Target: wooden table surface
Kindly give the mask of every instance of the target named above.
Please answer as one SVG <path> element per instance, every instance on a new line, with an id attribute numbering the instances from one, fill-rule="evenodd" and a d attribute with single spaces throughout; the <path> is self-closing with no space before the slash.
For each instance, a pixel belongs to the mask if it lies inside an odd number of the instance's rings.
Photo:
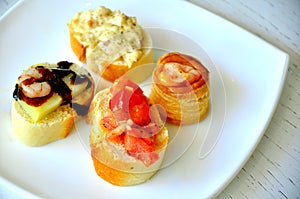
<path id="1" fill-rule="evenodd" d="M 300 0 L 190 0 L 192 2 L 232 22 L 257 35 L 290 55 L 290 59 L 286 81 L 283 90 L 278 106 L 268 127 L 258 146 L 248 161 L 239 173 L 233 180 L 221 193 L 217 198 L 300 198 Z"/>
<path id="2" fill-rule="evenodd" d="M 281 98 L 271 121 L 259 144 L 254 152 L 238 174 L 222 192 L 216 198 L 300 198 L 300 0 L 189 0 L 189 1 L 210 11 L 240 26 L 258 36 L 289 54 L 290 58 L 286 81 L 283 90 Z M 0 0 L 0 15 L 1 15 L 18 0 Z M 20 198 L 9 190 L 4 190 L 0 188 L 0 198 Z"/>

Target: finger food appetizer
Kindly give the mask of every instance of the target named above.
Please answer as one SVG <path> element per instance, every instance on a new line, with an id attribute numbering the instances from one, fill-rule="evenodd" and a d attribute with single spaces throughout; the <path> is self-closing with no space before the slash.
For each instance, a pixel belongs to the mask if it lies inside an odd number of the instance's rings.
<path id="1" fill-rule="evenodd" d="M 125 186 L 139 184 L 149 179 L 159 170 L 163 160 L 168 141 L 168 131 L 164 125 L 165 118 L 159 108 L 154 105 L 150 105 L 148 99 L 143 93 L 142 89 L 135 83 L 125 78 L 120 78 L 112 86 L 97 93 L 92 101 L 88 116 L 88 122 L 92 124 L 92 129 L 90 135 L 90 140 L 91 154 L 95 170 L 98 175 L 109 183 L 120 186 Z"/>
<path id="2" fill-rule="evenodd" d="M 13 129 L 20 141 L 29 146 L 41 146 L 53 141 L 67 137 L 71 131 L 75 120 L 86 115 L 88 111 L 90 103 L 94 94 L 94 80 L 86 69 L 70 62 L 64 61 L 56 63 L 42 63 L 31 66 L 18 77 L 13 94 L 11 117 L 12 125 Z"/>
<path id="3" fill-rule="evenodd" d="M 190 124 L 198 122 L 204 119 L 207 115 L 209 111 L 209 98 L 210 94 L 209 89 L 209 72 L 201 62 L 192 56 L 176 52 L 171 52 L 160 57 L 154 70 L 152 78 L 152 88 L 150 98 L 151 103 L 159 103 L 164 107 L 167 113 L 167 120 L 175 124 Z"/>
<path id="4" fill-rule="evenodd" d="M 75 14 L 68 24 L 70 39 L 70 44 L 73 51 L 81 62 L 86 62 L 89 67 L 93 72 L 97 73 L 103 78 L 112 82 L 123 75 L 129 70 L 137 66 L 149 63 L 153 63 L 152 43 L 151 38 L 147 31 L 138 24 L 136 18 L 128 16 L 118 10 L 113 11 L 103 6 L 100 6 L 94 9 L 80 12 Z"/>

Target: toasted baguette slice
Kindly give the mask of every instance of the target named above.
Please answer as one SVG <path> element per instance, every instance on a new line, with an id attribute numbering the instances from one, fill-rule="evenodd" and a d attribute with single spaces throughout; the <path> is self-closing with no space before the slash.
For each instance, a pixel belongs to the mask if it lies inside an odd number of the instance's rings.
<path id="1" fill-rule="evenodd" d="M 97 122 L 112 111 L 109 108 L 109 101 L 112 96 L 108 88 L 97 93 L 94 98 L 91 104 L 90 110 L 88 114 L 88 122 L 92 124 L 92 129 L 90 135 L 90 140 L 91 154 L 95 170 L 98 175 L 109 183 L 120 186 L 126 186 L 139 184 L 148 180 L 159 170 L 164 157 L 164 155 L 168 140 L 168 132 L 164 126 L 156 137 L 155 150 L 159 154 L 159 159 L 151 165 L 147 167 L 140 161 L 129 155 L 121 144 L 115 144 L 108 141 L 105 137 L 108 130 Z"/>
<path id="2" fill-rule="evenodd" d="M 39 120 L 35 122 L 25 110 L 19 102 L 20 98 L 19 100 L 13 99 L 12 102 L 11 117 L 12 127 L 19 140 L 24 144 L 30 146 L 41 146 L 51 142 L 57 140 L 67 137 L 70 133 L 75 122 L 85 116 L 86 114 L 79 113 L 69 104 L 61 105 L 57 108 Z M 94 95 L 94 81 L 90 75 L 87 70 L 77 65 L 72 63 L 70 69 L 81 75 L 86 75 L 91 83 L 92 84 L 81 93 L 72 99 L 72 103 L 77 103 L 85 106 L 89 108 L 90 103 Z M 29 68 L 29 69 L 38 65 L 41 65 L 48 68 L 54 68 L 58 65 L 54 64 L 43 63 L 35 65 Z"/>
<path id="3" fill-rule="evenodd" d="M 13 100 L 12 105 L 11 116 L 12 126 L 14 131 L 18 137 L 21 142 L 29 146 L 41 146 L 53 141 L 67 137 L 71 131 L 74 123 L 74 118 L 76 114 L 72 108 L 69 105 L 61 106 L 57 109 L 38 122 L 32 122 L 31 118 L 27 114 L 21 106 L 17 101 Z"/>
<path id="4" fill-rule="evenodd" d="M 129 17 L 122 13 L 118 10 L 114 12 L 107 8 L 101 6 L 95 9 L 76 13 L 76 15 L 72 18 L 68 24 L 70 43 L 70 45 L 74 53 L 81 62 L 86 62 L 89 68 L 94 72 L 98 74 L 105 79 L 112 82 L 123 75 L 128 71 L 134 67 L 150 63 L 153 63 L 154 59 L 152 48 L 152 41 L 148 32 L 136 23 L 136 17 Z M 117 47 L 110 45 L 109 53 L 109 57 L 104 57 L 103 49 L 99 47 L 99 44 L 108 43 L 120 43 L 127 39 L 126 33 L 136 33 L 141 41 L 137 41 L 142 45 L 138 47 L 133 46 L 126 50 L 124 44 Z M 127 61 L 123 58 L 130 54 L 134 56 Z M 122 52 L 121 56 L 114 57 L 116 53 L 119 53 Z M 113 58 L 108 60 L 107 58 Z"/>

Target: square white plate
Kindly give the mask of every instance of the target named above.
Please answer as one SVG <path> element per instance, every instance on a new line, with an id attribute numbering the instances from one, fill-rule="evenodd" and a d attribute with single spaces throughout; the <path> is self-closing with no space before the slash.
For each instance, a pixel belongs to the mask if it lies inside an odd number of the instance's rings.
<path id="1" fill-rule="evenodd" d="M 50 1 L 29 0 L 21 2 L 0 19 L 0 122 L 1 126 L 0 139 L 0 184 L 4 187 L 15 190 L 19 195 L 31 197 L 36 196 L 46 198 L 150 198 L 158 197 L 163 198 L 204 198 L 211 197 L 219 193 L 237 173 L 252 153 L 264 132 L 276 107 L 284 83 L 288 62 L 288 55 L 273 46 L 235 25 L 207 11 L 185 1 L 166 0 L 162 2 L 158 0 L 94 1 Z M 198 124 L 183 127 L 179 129 L 169 125 L 170 131 L 176 131 L 168 149 L 164 166 L 151 180 L 140 185 L 128 187 L 119 187 L 111 185 L 99 178 L 94 171 L 88 148 L 88 127 L 81 121 L 70 137 L 41 147 L 27 147 L 19 142 L 12 131 L 10 120 L 10 108 L 15 81 L 23 69 L 33 64 L 46 61 L 53 62 L 68 60 L 80 64 L 70 49 L 67 23 L 76 12 L 94 8 L 99 5 L 103 5 L 113 10 L 118 9 L 130 16 L 136 16 L 139 23 L 151 33 L 156 51 L 156 58 L 166 51 L 178 51 L 197 56 L 208 68 L 210 72 L 211 94 L 211 110 L 207 118 Z M 140 85 L 146 89 L 149 84 L 144 83 Z"/>

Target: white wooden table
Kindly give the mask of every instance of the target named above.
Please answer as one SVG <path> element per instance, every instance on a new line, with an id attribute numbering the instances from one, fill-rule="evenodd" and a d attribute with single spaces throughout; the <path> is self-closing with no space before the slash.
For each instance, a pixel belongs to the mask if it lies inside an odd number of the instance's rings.
<path id="1" fill-rule="evenodd" d="M 279 104 L 267 129 L 258 146 L 248 161 L 243 167 L 239 173 L 227 187 L 219 194 L 218 198 L 300 198 L 300 0 L 189 0 L 197 5 L 209 10 L 257 35 L 290 55 L 290 61 L 286 81 Z M 12 5 L 19 0 L 0 0 L 0 16 Z M 0 198 L 20 198 L 12 192 L 0 188 Z"/>
<path id="2" fill-rule="evenodd" d="M 260 143 L 249 160 L 232 182 L 220 194 L 218 198 L 300 198 L 300 0 L 190 0 L 196 4 L 203 7 L 257 35 L 290 55 L 290 61 L 285 85 L 283 90 L 282 95 L 273 118 Z"/>

